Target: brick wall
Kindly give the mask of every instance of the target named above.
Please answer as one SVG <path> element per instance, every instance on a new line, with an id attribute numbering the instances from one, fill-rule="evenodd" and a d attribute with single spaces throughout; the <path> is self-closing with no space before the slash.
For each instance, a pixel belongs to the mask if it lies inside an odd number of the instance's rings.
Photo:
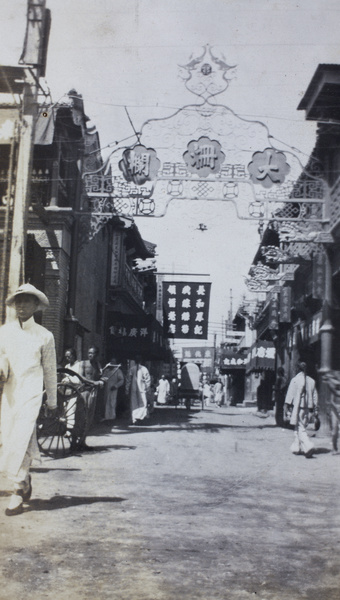
<path id="1" fill-rule="evenodd" d="M 88 348 L 92 345 L 97 345 L 100 349 L 101 358 L 105 356 L 105 347 L 104 320 L 106 305 L 107 271 L 108 266 L 109 236 L 107 228 L 103 227 L 95 236 L 92 240 L 82 246 L 78 256 L 77 281 L 76 306 L 75 315 L 79 321 L 80 325 L 85 328 L 83 344 L 85 358 Z M 101 306 L 101 315 L 98 314 L 98 306 Z M 98 324 L 98 315 L 100 319 Z"/>
<path id="2" fill-rule="evenodd" d="M 50 302 L 50 306 L 43 314 L 42 324 L 54 334 L 55 339 L 58 363 L 62 361 L 64 349 L 64 320 L 66 315 L 68 283 L 69 263 L 69 256 L 60 248 L 56 249 L 46 248 L 45 292 L 48 297 Z"/>

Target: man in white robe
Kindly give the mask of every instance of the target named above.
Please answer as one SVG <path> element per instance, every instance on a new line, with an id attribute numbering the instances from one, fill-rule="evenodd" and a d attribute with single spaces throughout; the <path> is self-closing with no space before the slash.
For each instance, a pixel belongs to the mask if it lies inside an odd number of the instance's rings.
<path id="1" fill-rule="evenodd" d="M 23 502 L 28 501 L 32 492 L 31 479 L 29 471 L 33 459 L 40 459 L 36 435 L 36 423 L 42 403 L 43 386 L 46 390 L 48 410 L 52 413 L 57 410 L 57 371 L 55 345 L 53 334 L 34 321 L 33 314 L 49 305 L 46 295 L 30 284 L 23 284 L 16 292 L 7 298 L 6 305 L 15 308 L 16 319 L 0 327 L 0 351 L 2 374 L 4 382 L 1 411 L 1 419 L 3 451 L 0 461 L 0 469 L 5 472 L 13 484 L 14 491 L 5 514 L 9 516 L 23 512 Z"/>
<path id="2" fill-rule="evenodd" d="M 292 411 L 289 418 L 290 424 L 294 426 L 294 440 L 291 446 L 291 452 L 295 454 L 304 454 L 307 458 L 311 458 L 315 450 L 314 445 L 308 435 L 306 428 L 310 420 L 310 416 L 313 412 L 317 415 L 318 407 L 318 396 L 314 379 L 306 375 L 306 362 L 299 361 L 297 367 L 298 373 L 290 382 L 285 399 L 284 410 L 285 421 L 287 420 L 289 411 Z"/>
<path id="3" fill-rule="evenodd" d="M 216 382 L 214 386 L 214 397 L 216 405 L 220 407 L 222 405 L 223 397 L 223 385 L 221 381 L 220 380 Z"/>
<path id="4" fill-rule="evenodd" d="M 148 416 L 147 399 L 147 393 L 150 387 L 151 382 L 151 378 L 148 370 L 145 366 L 141 364 L 141 359 L 140 355 L 137 355 L 135 361 L 135 365 L 130 368 L 126 382 L 126 391 L 130 401 L 131 416 L 133 424 L 137 424 L 143 420 Z"/>
<path id="5" fill-rule="evenodd" d="M 160 378 L 156 392 L 157 390 L 157 403 L 162 405 L 166 405 L 170 391 L 170 384 L 168 380 L 166 379 L 164 374 Z"/>

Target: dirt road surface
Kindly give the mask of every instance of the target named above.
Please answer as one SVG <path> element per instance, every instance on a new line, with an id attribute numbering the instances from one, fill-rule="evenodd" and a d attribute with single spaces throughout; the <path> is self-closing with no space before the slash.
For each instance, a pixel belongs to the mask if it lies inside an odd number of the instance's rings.
<path id="1" fill-rule="evenodd" d="M 95 452 L 58 459 L 43 458 L 42 464 L 33 470 L 33 495 L 23 514 L 11 518 L 4 515 L 10 489 L 5 479 L 1 478 L 0 516 L 1 526 L 1 600 L 173 600 L 340 600 L 340 456 L 332 456 L 330 439 L 317 433 L 315 439 L 317 454 L 311 459 L 289 453 L 293 432 L 276 427 L 273 416 L 263 420 L 257 417 L 254 408 L 214 406 L 206 410 L 165 407 L 156 408 L 145 426 L 129 426 L 121 419 L 114 427 L 98 424 L 87 442 L 96 448 Z"/>

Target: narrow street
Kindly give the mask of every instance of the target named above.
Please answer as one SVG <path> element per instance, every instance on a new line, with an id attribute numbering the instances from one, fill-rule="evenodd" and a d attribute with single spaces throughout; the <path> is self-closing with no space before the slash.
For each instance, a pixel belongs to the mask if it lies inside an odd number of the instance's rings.
<path id="1" fill-rule="evenodd" d="M 122 419 L 112 428 L 98 423 L 88 441 L 97 451 L 56 460 L 44 457 L 41 466 L 33 470 L 33 495 L 24 513 L 14 517 L 6 517 L 4 512 L 10 492 L 1 491 L 1 534 L 5 550 L 0 558 L 2 578 L 0 598 L 78 600 L 170 600 L 174 598 L 212 600 L 339 600 L 340 565 L 339 456 L 332 455 L 330 440 L 317 433 L 315 437 L 316 455 L 310 460 L 289 453 L 293 432 L 275 427 L 274 416 L 262 420 L 255 415 L 255 408 L 213 406 L 202 411 L 197 405 L 189 413 L 182 407 L 157 407 L 145 426 L 129 426 Z M 1 478 L 1 490 L 8 490 L 8 484 Z"/>

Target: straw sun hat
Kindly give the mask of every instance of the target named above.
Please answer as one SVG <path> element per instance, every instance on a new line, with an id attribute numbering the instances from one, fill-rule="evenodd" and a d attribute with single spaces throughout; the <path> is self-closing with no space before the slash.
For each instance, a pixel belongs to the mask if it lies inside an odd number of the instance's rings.
<path id="1" fill-rule="evenodd" d="M 28 283 L 21 285 L 17 290 L 6 299 L 7 306 L 13 306 L 16 298 L 20 295 L 25 294 L 29 294 L 35 296 L 39 300 L 39 304 L 37 306 L 36 310 L 43 310 L 49 306 L 49 301 L 46 295 L 42 292 L 32 285 Z"/>

